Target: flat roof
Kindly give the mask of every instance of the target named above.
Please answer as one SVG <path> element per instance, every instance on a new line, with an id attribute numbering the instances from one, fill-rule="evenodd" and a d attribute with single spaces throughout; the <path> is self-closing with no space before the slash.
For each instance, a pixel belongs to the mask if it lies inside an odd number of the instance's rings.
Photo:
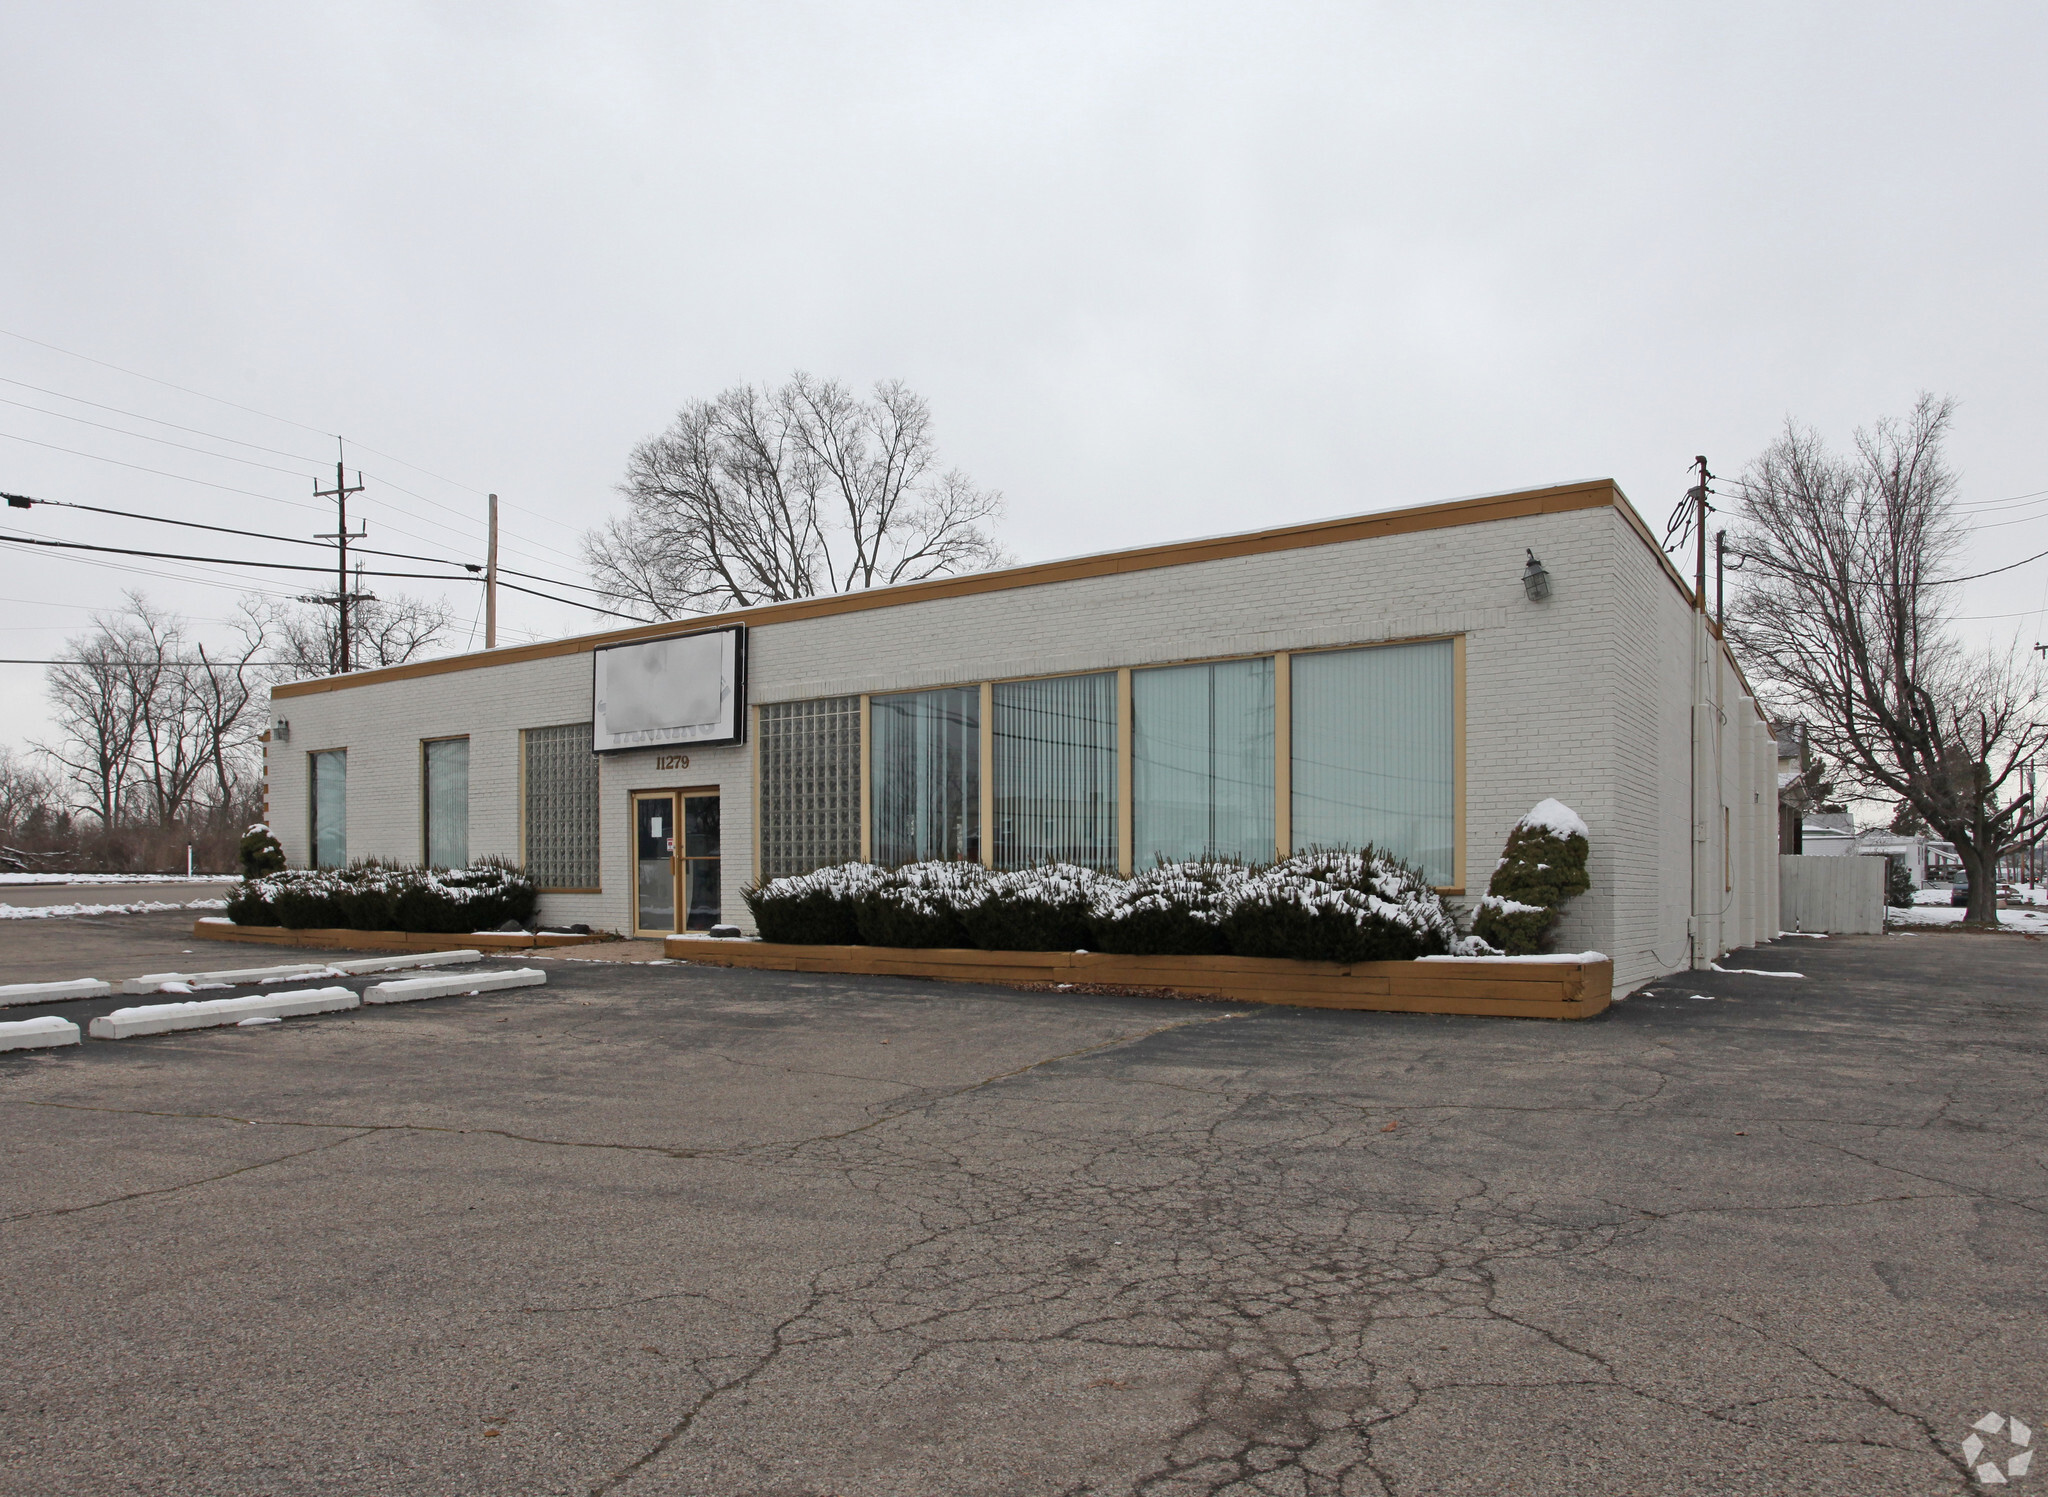
<path id="1" fill-rule="evenodd" d="M 1693 594 L 1615 481 L 1604 478 L 1089 555 L 847 593 L 833 594 L 663 621 L 555 640 L 438 658 L 349 674 L 280 684 L 270 693 L 276 699 L 583 653 L 601 646 L 668 635 L 699 625 L 737 623 L 759 626 L 1049 584 L 1383 537 L 1610 506 L 1635 530 L 1689 604 Z"/>

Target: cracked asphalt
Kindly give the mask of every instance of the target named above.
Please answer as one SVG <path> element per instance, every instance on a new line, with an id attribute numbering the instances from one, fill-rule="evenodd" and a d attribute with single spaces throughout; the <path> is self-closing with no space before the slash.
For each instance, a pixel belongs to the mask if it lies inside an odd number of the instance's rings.
<path id="1" fill-rule="evenodd" d="M 1723 963 L 1806 974 L 1802 980 L 1705 972 L 1667 981 L 1585 1024 L 1337 1013 L 553 959 L 548 988 L 0 1058 L 6 1149 L 0 1335 L 0 1491 L 11 1493 L 436 1494 L 1368 1494 L 1957 1493 L 1974 1490 L 1957 1447 L 1987 1409 L 2047 1426 L 2048 944 L 2023 938 L 1920 934 L 1779 943 Z"/>

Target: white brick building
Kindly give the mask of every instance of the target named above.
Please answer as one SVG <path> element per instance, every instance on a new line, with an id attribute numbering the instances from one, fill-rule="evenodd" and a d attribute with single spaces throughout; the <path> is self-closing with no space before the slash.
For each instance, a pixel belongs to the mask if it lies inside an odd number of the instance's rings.
<path id="1" fill-rule="evenodd" d="M 1569 907 L 1559 949 L 1601 949 L 1615 957 L 1617 992 L 1777 931 L 1775 743 L 1736 666 L 1618 488 L 1605 480 L 1096 556 L 474 654 L 277 688 L 268 756 L 269 817 L 294 867 L 314 862 L 317 817 L 326 862 L 370 856 L 405 862 L 503 856 L 542 874 L 544 919 L 623 931 L 661 929 L 694 905 L 698 918 L 748 925 L 740 891 L 763 867 L 762 803 L 768 804 L 766 872 L 892 848 L 1016 863 L 1037 847 L 1124 870 L 1162 850 L 1268 855 L 1355 825 L 1420 864 L 1455 897 L 1478 897 L 1515 819 L 1547 796 L 1574 806 L 1592 829 L 1592 890 Z M 745 627 L 737 743 L 589 753 L 595 649 L 739 624 Z M 1532 601 L 1522 578 L 1529 552 L 1548 569 L 1550 596 Z M 1048 719 L 1063 745 L 1047 752 L 1014 724 Z M 678 816 L 716 834 L 674 844 Z M 1350 785 L 1370 806 L 1331 804 Z M 316 758 L 330 791 L 314 795 Z"/>

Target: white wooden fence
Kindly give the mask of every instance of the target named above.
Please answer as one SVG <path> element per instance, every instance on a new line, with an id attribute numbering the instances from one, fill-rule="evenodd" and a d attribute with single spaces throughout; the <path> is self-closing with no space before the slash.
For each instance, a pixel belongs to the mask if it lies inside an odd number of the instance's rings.
<path id="1" fill-rule="evenodd" d="M 1888 859 L 1878 855 L 1836 856 L 1780 855 L 1780 929 L 1833 934 L 1877 934 L 1883 932 Z"/>

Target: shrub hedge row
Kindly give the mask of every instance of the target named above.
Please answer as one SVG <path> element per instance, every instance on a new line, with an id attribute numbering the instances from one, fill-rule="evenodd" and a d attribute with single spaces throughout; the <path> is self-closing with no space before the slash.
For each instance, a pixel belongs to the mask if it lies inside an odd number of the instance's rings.
<path id="1" fill-rule="evenodd" d="M 443 933 L 466 933 L 493 929 L 509 920 L 525 923 L 533 919 L 539 893 L 533 880 L 516 866 L 491 860 L 456 870 L 387 865 L 371 860 L 340 869 L 279 871 L 244 881 L 228 898 L 227 914 L 236 924 Z"/>
<path id="2" fill-rule="evenodd" d="M 750 886 L 743 894 L 762 938 L 771 942 L 1013 950 L 1088 950 L 1133 954 L 1235 954 L 1353 962 L 1446 954 L 1485 955 L 1490 948 L 1459 931 L 1454 915 L 1418 872 L 1371 848 L 1362 851 L 1312 851 L 1265 866 L 1208 860 L 1162 864 L 1127 879 L 1064 863 L 993 875 L 973 862 L 928 862 L 887 870 L 864 864 L 844 864 Z"/>

